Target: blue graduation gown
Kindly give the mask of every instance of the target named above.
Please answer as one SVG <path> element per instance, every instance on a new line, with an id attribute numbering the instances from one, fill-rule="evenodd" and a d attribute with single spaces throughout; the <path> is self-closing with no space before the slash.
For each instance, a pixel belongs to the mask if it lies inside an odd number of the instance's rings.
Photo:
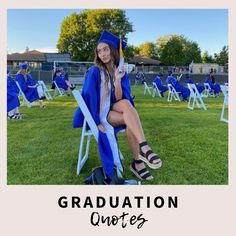
<path id="1" fill-rule="evenodd" d="M 35 80 L 28 74 L 26 74 L 26 81 L 23 74 L 19 73 L 16 77 L 16 82 L 17 80 L 19 84 L 26 97 L 29 102 L 33 102 L 39 99 L 39 94 L 38 96 L 37 88 L 30 88 L 27 86 L 32 86 L 36 84 Z"/>
<path id="2" fill-rule="evenodd" d="M 194 84 L 195 84 L 196 87 L 199 93 L 200 93 L 205 89 L 203 85 L 196 84 L 190 79 L 185 80 L 185 83 Z"/>
<path id="3" fill-rule="evenodd" d="M 208 83 L 213 91 L 214 91 L 215 94 L 218 94 L 221 90 L 221 89 L 219 84 L 213 84 L 211 80 L 210 80 L 208 76 L 206 76 L 205 83 Z"/>
<path id="4" fill-rule="evenodd" d="M 177 92 L 180 92 L 183 98 L 186 99 L 188 98 L 190 94 L 190 90 L 182 85 L 176 78 L 171 75 L 167 77 L 166 82 L 168 85 L 170 82 Z"/>
<path id="5" fill-rule="evenodd" d="M 100 104 L 100 93 L 101 77 L 99 68 L 93 65 L 86 74 L 82 91 L 82 96 L 97 126 L 101 123 L 99 118 Z M 106 173 L 111 178 L 114 172 L 114 167 L 113 169 L 114 163 L 112 153 L 108 139 L 105 133 L 104 133 L 99 130 L 98 147 L 103 166 Z M 131 95 L 131 90 L 129 78 L 127 74 L 125 74 L 121 81 L 121 85 L 123 93 L 123 99 L 128 99 L 134 107 L 134 104 Z M 73 122 L 73 128 L 81 128 L 83 125 L 84 117 L 80 108 L 78 107 L 75 112 Z M 111 95 L 111 104 L 115 103 L 116 101 L 114 90 Z M 124 126 L 120 127 L 114 127 L 115 134 L 121 129 L 126 127 Z"/>
<path id="6" fill-rule="evenodd" d="M 55 80 L 59 88 L 63 88 L 61 89 L 67 90 L 68 89 L 68 85 L 66 83 L 66 78 L 61 76 L 56 76 Z"/>
<path id="7" fill-rule="evenodd" d="M 158 76 L 157 75 L 153 82 L 155 82 L 158 88 L 161 92 L 164 92 L 168 90 L 168 87 L 165 85 L 163 85 L 161 78 Z"/>
<path id="8" fill-rule="evenodd" d="M 9 76 L 7 76 L 7 112 L 8 112 L 20 106 L 20 102 L 18 97 L 19 91 L 19 90 L 13 78 Z"/>

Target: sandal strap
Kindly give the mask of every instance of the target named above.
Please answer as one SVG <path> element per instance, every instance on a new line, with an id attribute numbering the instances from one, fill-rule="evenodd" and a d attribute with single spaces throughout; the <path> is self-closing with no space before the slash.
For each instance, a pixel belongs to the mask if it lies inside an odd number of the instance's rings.
<path id="1" fill-rule="evenodd" d="M 141 178 L 146 179 L 151 176 L 150 172 L 146 173 L 145 175 L 141 176 Z"/>
<path id="2" fill-rule="evenodd" d="M 148 156 L 154 152 L 150 149 L 150 150 L 147 151 L 145 155 L 145 156 L 148 160 Z"/>
<path id="3" fill-rule="evenodd" d="M 134 160 L 133 162 L 136 164 L 140 164 L 144 162 L 141 160 Z"/>
<path id="4" fill-rule="evenodd" d="M 154 160 L 160 160 L 160 156 L 159 158 L 156 154 L 155 156 L 151 157 L 149 161 L 151 163 L 153 163 Z"/>
<path id="5" fill-rule="evenodd" d="M 144 146 L 148 145 L 147 141 L 145 141 L 139 144 L 140 149 L 141 148 Z"/>
<path id="6" fill-rule="evenodd" d="M 138 171 L 135 167 L 136 172 L 141 176 L 141 174 L 145 173 L 146 171 L 147 173 L 147 169 L 145 168 L 144 168 Z"/>

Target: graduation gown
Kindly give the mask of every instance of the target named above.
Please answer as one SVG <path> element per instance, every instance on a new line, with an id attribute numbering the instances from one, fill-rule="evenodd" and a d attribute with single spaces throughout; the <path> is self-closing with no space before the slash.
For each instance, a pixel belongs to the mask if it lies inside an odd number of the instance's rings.
<path id="1" fill-rule="evenodd" d="M 36 84 L 35 80 L 28 74 L 24 75 L 26 76 L 26 81 L 23 74 L 19 73 L 16 77 L 16 82 L 17 80 L 19 84 L 26 97 L 29 102 L 33 102 L 39 99 L 39 94 L 38 96 L 37 88 L 30 88 L 27 86 L 32 86 Z"/>
<path id="2" fill-rule="evenodd" d="M 199 93 L 200 93 L 205 89 L 203 85 L 200 85 L 195 83 L 190 79 L 185 80 L 185 83 L 194 84 L 195 84 L 196 87 Z"/>
<path id="3" fill-rule="evenodd" d="M 157 75 L 153 82 L 155 82 L 158 88 L 161 92 L 164 92 L 168 90 L 168 87 L 165 85 L 163 85 L 161 78 L 158 76 Z"/>
<path id="4" fill-rule="evenodd" d="M 82 91 L 82 96 L 97 126 L 101 123 L 99 115 L 100 109 L 100 98 L 101 80 L 101 76 L 99 68 L 93 65 L 86 74 Z M 98 147 L 102 163 L 106 174 L 111 178 L 114 173 L 114 162 L 111 147 L 107 135 L 99 130 Z M 128 99 L 134 107 L 134 104 L 131 95 L 131 90 L 129 78 L 127 74 L 125 74 L 121 81 L 121 85 L 123 93 L 123 99 Z M 73 122 L 73 128 L 81 128 L 83 125 L 84 117 L 80 108 L 78 107 L 75 112 Z M 111 105 L 116 102 L 115 94 L 113 90 L 111 93 Z M 114 133 L 117 134 L 117 132 L 126 126 L 123 126 L 114 128 Z"/>
<path id="5" fill-rule="evenodd" d="M 168 84 L 172 84 L 172 85 L 178 93 L 179 92 L 180 92 L 183 98 L 186 99 L 188 98 L 190 94 L 190 90 L 182 85 L 176 78 L 171 75 L 167 77 L 166 82 Z"/>
<path id="6" fill-rule="evenodd" d="M 213 84 L 211 80 L 210 80 L 208 76 L 206 76 L 205 83 L 208 83 L 213 91 L 214 91 L 215 94 L 218 94 L 221 90 L 221 89 L 219 84 Z"/>
<path id="7" fill-rule="evenodd" d="M 57 76 L 56 75 L 55 80 L 59 88 L 61 88 L 65 90 L 68 90 L 68 85 L 66 83 L 66 78 L 61 76 Z"/>
<path id="8" fill-rule="evenodd" d="M 7 78 L 7 112 L 8 112 L 20 106 L 20 102 L 18 97 L 19 91 L 19 89 L 16 84 L 13 78 L 9 76 Z"/>

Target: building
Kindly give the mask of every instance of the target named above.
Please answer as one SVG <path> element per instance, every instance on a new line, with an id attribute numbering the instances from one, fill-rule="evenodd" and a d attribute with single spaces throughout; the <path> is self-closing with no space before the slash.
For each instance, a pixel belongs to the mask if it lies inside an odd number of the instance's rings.
<path id="1" fill-rule="evenodd" d="M 18 53 L 8 54 L 7 57 L 7 66 L 13 69 L 18 67 L 17 66 L 22 62 L 27 61 L 29 64 L 30 69 L 37 70 L 52 70 L 54 61 L 71 61 L 70 55 L 67 53 L 45 53 L 35 50 L 31 50 L 33 51 L 29 51 L 22 53 Z"/>

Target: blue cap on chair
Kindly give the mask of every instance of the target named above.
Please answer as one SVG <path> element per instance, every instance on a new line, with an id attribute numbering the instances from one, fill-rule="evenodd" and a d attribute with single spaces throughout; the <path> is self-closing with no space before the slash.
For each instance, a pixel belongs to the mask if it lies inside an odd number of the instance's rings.
<path id="1" fill-rule="evenodd" d="M 28 63 L 26 62 L 22 63 L 20 63 L 19 66 L 20 69 L 27 69 L 28 67 Z"/>
<path id="2" fill-rule="evenodd" d="M 118 50 L 119 50 L 120 44 L 120 38 L 119 38 L 108 31 L 107 30 L 103 30 L 102 34 L 99 40 L 98 39 L 98 43 L 107 43 L 111 45 L 117 49 Z M 127 45 L 127 43 L 126 42 L 122 40 L 122 50 L 124 50 Z"/>

